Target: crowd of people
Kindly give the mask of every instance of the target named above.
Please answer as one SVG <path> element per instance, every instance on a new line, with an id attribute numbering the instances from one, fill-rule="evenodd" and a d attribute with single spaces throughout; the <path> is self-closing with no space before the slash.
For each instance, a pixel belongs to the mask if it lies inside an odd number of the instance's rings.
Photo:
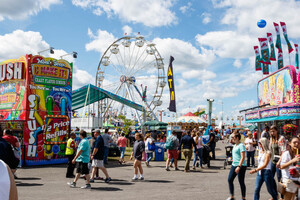
<path id="1" fill-rule="evenodd" d="M 235 129 L 232 134 L 230 128 L 223 132 L 219 132 L 210 127 L 205 130 L 185 130 L 179 136 L 175 130 L 171 134 L 167 139 L 156 132 L 148 132 L 144 135 L 137 131 L 135 133 L 135 138 L 130 159 L 134 159 L 133 168 L 134 166 L 133 176 L 132 180 L 144 180 L 143 160 L 146 166 L 150 166 L 155 148 L 156 142 L 164 142 L 167 153 L 167 159 L 165 165 L 166 171 L 170 171 L 174 164 L 174 170 L 178 170 L 178 160 L 181 153 L 185 158 L 184 172 L 190 172 L 190 165 L 193 155 L 192 169 L 194 170 L 198 167 L 203 168 L 207 151 L 211 152 L 210 159 L 216 159 L 215 150 L 217 139 L 222 139 L 232 145 L 232 162 L 228 177 L 228 183 L 230 196 L 226 200 L 231 200 L 235 199 L 234 186 L 234 181 L 237 176 L 243 200 L 246 199 L 246 190 L 245 179 L 247 168 L 251 168 L 248 174 L 256 174 L 254 198 L 256 200 L 260 199 L 260 191 L 264 182 L 272 200 L 282 199 L 287 200 L 294 200 L 300 187 L 300 175 L 299 171 L 300 163 L 300 154 L 299 156 L 300 141 L 299 137 L 288 133 L 280 135 L 277 126 L 266 127 L 260 135 L 257 131 L 241 130 Z M 87 183 L 80 188 L 87 189 L 91 188 L 91 183 L 103 179 L 107 184 L 112 180 L 105 166 L 107 162 L 109 143 L 115 141 L 119 147 L 121 154 L 118 162 L 121 165 L 125 163 L 125 152 L 129 142 L 124 132 L 111 136 L 107 128 L 102 135 L 100 130 L 92 130 L 92 138 L 88 141 L 87 134 L 84 130 L 79 131 L 80 143 L 75 141 L 76 136 L 75 132 L 71 132 L 70 137 L 67 141 L 66 151 L 65 153 L 68 158 L 66 177 L 75 179 L 68 183 L 71 187 L 76 187 L 77 182 L 80 177 L 84 177 Z M 9 129 L 0 132 L 0 168 L 6 175 L 2 177 L 8 179 L 14 176 L 19 162 L 18 156 L 13 151 L 21 145 L 16 138 Z M 105 178 L 99 177 L 99 169 L 103 172 Z M 207 141 L 204 140 L 204 135 L 208 135 Z M 12 191 L 12 196 L 17 192 Z M 76 163 L 76 175 L 74 173 Z M 257 161 L 254 160 L 257 155 Z M 204 134 L 206 130 L 208 134 Z M 277 181 L 275 181 L 275 173 Z"/>
<path id="2" fill-rule="evenodd" d="M 298 137 L 289 133 L 280 136 L 277 126 L 271 126 L 270 128 L 266 126 L 259 140 L 255 138 L 258 134 L 257 131 L 254 135 L 249 131 L 245 134 L 246 138 L 243 143 L 241 140 L 242 134 L 237 130 L 234 131 L 230 137 L 229 142 L 233 144 L 232 155 L 233 160 L 228 177 L 229 190 L 231 196 L 226 200 L 231 200 L 235 199 L 234 192 L 234 188 L 233 181 L 237 175 L 242 195 L 242 199 L 246 199 L 246 193 L 245 176 L 247 167 L 253 167 L 249 172 L 251 174 L 256 174 L 254 200 L 260 199 L 260 191 L 264 182 L 268 192 L 273 200 L 281 199 L 288 200 L 294 200 L 298 192 L 298 188 L 300 188 L 300 175 L 297 167 L 300 163 L 300 155 L 298 155 L 298 150 L 300 147 L 300 141 Z M 257 161 L 257 165 L 255 164 L 254 155 L 257 149 L 258 154 Z M 276 173 L 277 183 L 274 178 Z"/>

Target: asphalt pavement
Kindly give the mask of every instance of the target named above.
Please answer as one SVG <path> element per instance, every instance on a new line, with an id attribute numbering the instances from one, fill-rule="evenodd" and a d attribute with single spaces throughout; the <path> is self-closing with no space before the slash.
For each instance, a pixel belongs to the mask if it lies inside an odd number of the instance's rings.
<path id="1" fill-rule="evenodd" d="M 144 163 L 143 165 L 145 180 L 132 181 L 133 173 L 132 161 L 120 166 L 116 161 L 111 161 L 106 169 L 113 180 L 108 184 L 101 180 L 95 180 L 95 183 L 91 183 L 92 189 L 80 189 L 85 183 L 84 179 L 79 179 L 77 183 L 77 188 L 70 188 L 66 183 L 73 180 L 65 178 L 66 168 L 66 164 L 60 165 L 32 167 L 18 169 L 17 173 L 19 178 L 16 181 L 20 200 L 38 200 L 49 199 L 60 200 L 107 199 L 117 200 L 122 199 L 161 199 L 165 200 L 174 199 L 183 200 L 196 199 L 225 200 L 229 195 L 227 179 L 230 167 L 229 165 L 224 170 L 225 144 L 219 141 L 216 148 L 217 160 L 211 161 L 211 167 L 204 166 L 204 169 L 197 169 L 188 173 L 184 173 L 184 160 L 179 161 L 179 167 L 180 171 L 176 171 L 172 167 L 170 172 L 165 170 L 165 162 L 152 161 L 149 168 Z M 256 175 L 250 175 L 248 169 L 245 180 L 247 189 L 247 199 L 253 199 L 254 193 L 254 188 Z M 264 183 L 261 192 L 261 200 L 267 200 L 271 198 L 267 191 Z M 241 195 L 237 177 L 235 183 L 236 199 L 241 199 Z M 101 171 L 99 175 L 103 175 Z"/>

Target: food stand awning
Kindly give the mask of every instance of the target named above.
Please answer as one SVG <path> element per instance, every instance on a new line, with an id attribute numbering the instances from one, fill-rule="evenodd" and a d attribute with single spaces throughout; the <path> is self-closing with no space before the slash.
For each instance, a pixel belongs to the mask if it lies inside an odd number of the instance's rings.
<path id="1" fill-rule="evenodd" d="M 276 116 L 278 117 L 273 117 L 258 119 L 256 119 L 245 121 L 245 123 L 257 123 L 262 122 L 273 121 L 284 120 L 288 120 L 299 119 L 299 116 Z"/>
<path id="2" fill-rule="evenodd" d="M 129 100 L 107 91 L 103 89 L 90 84 L 73 91 L 72 94 L 72 110 L 76 110 L 81 108 L 89 104 L 91 104 L 97 102 L 106 98 L 109 98 L 116 101 L 126 105 L 140 111 L 145 111 L 144 107 L 140 105 Z"/>

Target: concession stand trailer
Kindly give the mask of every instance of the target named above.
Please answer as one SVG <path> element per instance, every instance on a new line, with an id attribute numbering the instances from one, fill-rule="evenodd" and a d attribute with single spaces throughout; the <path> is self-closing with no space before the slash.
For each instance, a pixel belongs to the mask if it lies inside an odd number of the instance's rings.
<path id="1" fill-rule="evenodd" d="M 265 126 L 277 125 L 280 133 L 283 133 L 282 127 L 287 123 L 297 125 L 298 127 L 297 133 L 300 133 L 300 98 L 299 94 L 300 78 L 300 73 L 297 74 L 295 67 L 291 65 L 284 67 L 269 75 L 259 81 L 257 87 L 257 94 L 258 106 L 244 110 L 239 112 L 245 112 L 245 123 L 257 123 L 260 134 Z"/>
<path id="2" fill-rule="evenodd" d="M 57 60 L 53 58 L 45 58 L 39 55 L 30 55 L 21 56 L 19 59 L 13 59 L 0 62 L 0 127 L 2 132 L 5 129 L 11 129 L 13 133 L 20 141 L 20 165 L 37 165 L 66 163 L 67 159 L 65 156 L 66 142 L 69 134 L 71 117 L 72 89 L 72 64 L 63 59 Z"/>

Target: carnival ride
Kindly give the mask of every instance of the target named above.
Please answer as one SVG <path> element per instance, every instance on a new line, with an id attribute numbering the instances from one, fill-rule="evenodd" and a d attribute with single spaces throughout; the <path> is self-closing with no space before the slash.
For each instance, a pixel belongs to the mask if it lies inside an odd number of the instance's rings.
<path id="1" fill-rule="evenodd" d="M 146 116 L 149 118 L 158 120 L 154 112 L 155 108 L 162 104 L 162 96 L 163 90 L 166 84 L 165 79 L 164 62 L 154 43 L 147 41 L 141 34 L 136 36 L 125 36 L 114 41 L 106 50 L 101 57 L 98 67 L 96 77 L 96 86 L 104 89 L 115 94 L 138 104 L 143 105 L 146 109 Z M 103 119 L 111 117 L 115 118 L 119 115 L 129 116 L 130 114 L 124 106 L 125 105 L 110 99 L 106 99 L 98 102 L 98 115 Z M 131 117 L 136 118 L 141 125 L 142 121 L 142 117 L 138 110 L 130 108 L 131 110 Z"/>

